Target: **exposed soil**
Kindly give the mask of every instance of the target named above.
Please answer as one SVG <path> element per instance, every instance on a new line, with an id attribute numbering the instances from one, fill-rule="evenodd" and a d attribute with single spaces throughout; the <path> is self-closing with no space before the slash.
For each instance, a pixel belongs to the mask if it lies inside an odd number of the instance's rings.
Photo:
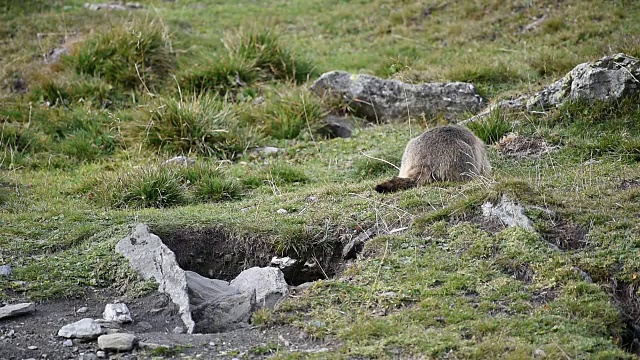
<path id="1" fill-rule="evenodd" d="M 125 299 L 114 297 L 113 292 L 109 290 L 88 290 L 82 298 L 60 300 L 37 304 L 33 313 L 0 321 L 0 359 L 6 360 L 21 359 L 78 359 L 81 354 L 95 354 L 99 350 L 96 340 L 85 342 L 73 340 L 73 346 L 67 347 L 63 345 L 65 339 L 57 336 L 58 330 L 65 325 L 86 318 L 101 319 L 105 304 L 119 300 L 127 304 L 134 320 L 131 324 L 121 325 L 122 331 L 133 333 L 138 337 L 141 346 L 131 352 L 119 354 L 107 353 L 107 358 L 132 359 L 166 358 L 181 358 L 185 356 L 200 356 L 205 359 L 213 358 L 230 359 L 243 356 L 246 358 L 264 358 L 278 351 L 323 352 L 335 344 L 313 342 L 300 330 L 290 327 L 282 327 L 263 329 L 247 326 L 247 328 L 219 334 L 177 334 L 172 331 L 177 327 L 184 327 L 174 306 L 165 295 L 156 293 L 137 299 Z M 146 347 L 148 343 L 165 346 L 167 349 L 155 350 Z M 87 311 L 81 314 L 76 311 L 82 307 L 88 307 Z"/>
<path id="2" fill-rule="evenodd" d="M 624 190 L 626 190 L 640 187 L 640 179 L 628 179 L 622 181 L 619 186 L 619 189 Z"/>
<path id="3" fill-rule="evenodd" d="M 496 148 L 501 154 L 514 157 L 539 156 L 547 153 L 557 148 L 557 146 L 554 146 L 548 143 L 543 139 L 539 137 L 527 137 L 512 133 L 511 133 L 504 137 L 496 144 Z"/>
<path id="4" fill-rule="evenodd" d="M 271 244 L 256 236 L 237 236 L 222 227 L 209 227 L 201 229 L 191 228 L 171 229 L 152 229 L 152 232 L 159 236 L 166 245 L 175 253 L 178 263 L 182 269 L 193 271 L 205 277 L 231 281 L 244 270 L 254 266 L 263 267 L 269 266 L 276 252 Z M 342 266 L 342 243 L 338 235 L 335 240 L 322 240 L 316 242 L 326 245 L 320 247 L 307 259 L 296 258 L 295 254 L 288 255 L 298 260 L 295 266 L 282 270 L 289 285 L 296 286 L 306 282 L 333 277 Z"/>
<path id="5" fill-rule="evenodd" d="M 584 248 L 588 243 L 586 236 L 588 233 L 588 229 L 581 225 L 576 224 L 568 220 L 566 220 L 559 218 L 561 219 L 556 220 L 554 225 L 547 230 L 542 232 L 541 234 L 546 241 L 557 246 L 560 250 L 578 250 Z"/>
<path id="6" fill-rule="evenodd" d="M 614 281 L 611 285 L 611 291 L 615 301 L 616 306 L 619 308 L 624 326 L 622 334 L 614 334 L 622 347 L 629 352 L 640 356 L 640 298 L 638 295 L 638 287 L 637 285 Z"/>

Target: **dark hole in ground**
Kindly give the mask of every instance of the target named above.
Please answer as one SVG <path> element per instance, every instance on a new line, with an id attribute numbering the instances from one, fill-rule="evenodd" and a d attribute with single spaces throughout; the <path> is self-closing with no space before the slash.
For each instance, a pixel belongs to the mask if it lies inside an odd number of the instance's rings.
<path id="1" fill-rule="evenodd" d="M 209 227 L 207 228 L 156 228 L 152 231 L 175 253 L 178 263 L 182 269 L 193 271 L 203 276 L 228 281 L 232 280 L 243 270 L 253 267 L 267 267 L 276 253 L 272 244 L 257 236 L 236 236 L 223 227 Z M 282 269 L 286 280 L 289 285 L 297 286 L 303 283 L 333 277 L 341 265 L 341 243 L 337 238 L 334 243 L 329 243 L 313 252 L 305 259 L 297 258 L 293 253 L 288 256 L 297 260 L 296 264 Z"/>
<path id="2" fill-rule="evenodd" d="M 623 282 L 618 282 L 614 280 L 611 285 L 612 290 L 615 303 L 619 309 L 624 326 L 623 330 L 621 334 L 614 334 L 619 340 L 622 347 L 626 351 L 640 356 L 640 298 L 637 293 L 638 289 L 637 285 Z"/>
<path id="3" fill-rule="evenodd" d="M 588 229 L 581 225 L 560 218 L 555 220 L 551 226 L 548 229 L 541 232 L 542 237 L 548 242 L 555 245 L 562 250 L 576 250 L 584 248 L 588 244 L 586 237 Z"/>
<path id="4" fill-rule="evenodd" d="M 502 266 L 504 272 L 510 275 L 516 279 L 525 283 L 530 284 L 535 274 L 533 270 L 526 264 L 518 264 L 512 260 L 508 260 L 503 262 Z"/>

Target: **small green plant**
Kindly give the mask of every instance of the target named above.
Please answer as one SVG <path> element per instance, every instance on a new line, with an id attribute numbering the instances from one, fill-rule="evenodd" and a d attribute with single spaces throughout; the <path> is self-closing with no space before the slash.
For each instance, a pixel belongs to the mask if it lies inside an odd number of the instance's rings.
<path id="1" fill-rule="evenodd" d="M 277 164 L 270 167 L 267 171 L 271 178 L 273 178 L 276 182 L 285 183 L 304 183 L 308 181 L 308 177 L 305 173 L 301 168 L 296 167 L 286 164 Z"/>
<path id="2" fill-rule="evenodd" d="M 104 194 L 110 201 L 114 207 L 125 208 L 142 208 L 153 207 L 160 208 L 169 207 L 181 204 L 185 202 L 185 190 L 180 177 L 174 170 L 167 168 L 157 168 L 155 169 L 147 169 L 133 173 L 126 174 L 118 177 L 112 185 L 103 189 Z"/>
<path id="3" fill-rule="evenodd" d="M 137 89 L 152 88 L 163 81 L 175 65 L 175 58 L 171 51 L 166 31 L 162 26 L 154 23 L 135 23 L 115 27 L 106 32 L 89 39 L 65 60 L 73 67 L 78 74 L 85 74 L 101 78 L 115 85 L 128 89 Z"/>
<path id="4" fill-rule="evenodd" d="M 552 49 L 545 49 L 537 53 L 529 60 L 529 64 L 534 71 L 541 77 L 559 77 L 563 76 L 576 66 L 580 61 L 580 57 L 571 51 L 563 49 L 561 50 L 554 48 Z"/>
<path id="5" fill-rule="evenodd" d="M 482 140 L 487 144 L 491 144 L 495 143 L 512 130 L 512 124 L 506 119 L 506 115 L 499 110 L 495 110 L 489 115 L 481 120 L 468 123 L 467 127 L 477 135 Z"/>
<path id="6" fill-rule="evenodd" d="M 248 148 L 256 145 L 260 140 L 256 130 L 242 125 L 234 112 L 226 105 L 216 101 L 213 97 L 199 96 L 185 100 L 178 100 L 171 98 L 161 99 L 155 103 L 148 122 L 138 128 L 143 131 L 141 135 L 153 148 L 172 153 L 194 153 L 226 159 L 231 159 Z"/>
<path id="7" fill-rule="evenodd" d="M 195 185 L 196 196 L 203 201 L 214 201 L 231 200 L 240 198 L 242 189 L 236 181 L 226 179 L 215 174 L 211 174 L 210 176 L 206 176 Z"/>
<path id="8" fill-rule="evenodd" d="M 225 40 L 225 46 L 231 55 L 240 58 L 253 62 L 254 66 L 262 72 L 264 77 L 278 80 L 283 79 L 300 83 L 304 82 L 310 77 L 316 75 L 314 66 L 309 62 L 301 58 L 297 58 L 286 48 L 282 46 L 279 38 L 275 33 L 267 29 L 261 31 L 243 32 L 239 32 L 228 35 Z"/>
<path id="9" fill-rule="evenodd" d="M 307 91 L 299 91 L 291 94 L 283 98 L 273 99 L 267 104 L 262 116 L 264 124 L 264 133 L 276 139 L 294 139 L 298 137 L 306 131 L 313 133 L 317 132 L 322 126 L 322 119 L 325 114 L 320 104 L 317 99 L 311 97 Z"/>

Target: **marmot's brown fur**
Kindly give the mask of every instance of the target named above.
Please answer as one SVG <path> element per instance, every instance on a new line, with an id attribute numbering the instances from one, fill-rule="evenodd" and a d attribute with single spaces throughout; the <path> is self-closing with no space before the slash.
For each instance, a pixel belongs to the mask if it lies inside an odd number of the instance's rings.
<path id="1" fill-rule="evenodd" d="M 469 180 L 475 176 L 486 176 L 490 174 L 491 169 L 484 143 L 467 128 L 454 125 L 448 125 L 431 129 L 408 142 L 403 155 L 399 175 L 383 183 L 376 186 L 375 190 L 382 193 L 402 190 L 436 181 L 464 181 Z"/>

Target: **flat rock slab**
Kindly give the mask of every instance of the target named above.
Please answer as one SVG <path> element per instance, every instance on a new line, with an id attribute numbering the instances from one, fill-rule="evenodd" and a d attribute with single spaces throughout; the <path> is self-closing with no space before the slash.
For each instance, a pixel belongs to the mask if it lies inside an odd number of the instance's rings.
<path id="1" fill-rule="evenodd" d="M 192 312 L 192 317 L 195 322 L 195 332 L 212 333 L 223 332 L 237 329 L 247 327 L 252 314 L 256 307 L 256 295 L 255 291 L 243 293 L 234 287 L 230 286 L 228 282 L 222 280 L 206 278 L 194 272 L 186 271 L 190 301 Z"/>
<path id="2" fill-rule="evenodd" d="M 477 112 L 485 105 L 485 101 L 477 92 L 473 84 L 460 82 L 414 84 L 410 84 L 395 80 L 380 79 L 374 76 L 361 74 L 352 74 L 342 71 L 333 71 L 324 74 L 312 84 L 311 90 L 321 97 L 327 96 L 340 99 L 347 102 L 354 110 L 355 114 L 372 122 L 389 122 L 441 115 L 448 119 L 452 120 L 466 112 Z"/>
<path id="3" fill-rule="evenodd" d="M 27 314 L 35 311 L 35 303 L 19 303 L 21 304 L 7 305 L 3 307 L 0 307 L 0 319 L 8 318 L 21 315 Z"/>
<path id="4" fill-rule="evenodd" d="M 178 264 L 175 255 L 162 241 L 159 237 L 154 234 L 150 233 L 148 226 L 144 224 L 138 224 L 133 233 L 120 240 L 116 246 L 116 251 L 127 259 L 132 268 L 136 270 L 144 279 L 154 279 L 158 285 L 158 291 L 167 294 L 178 307 L 181 318 L 186 327 L 188 334 L 193 332 L 195 324 L 191 316 L 189 298 L 187 290 L 187 279 L 185 273 Z"/>
<path id="5" fill-rule="evenodd" d="M 62 327 L 58 332 L 58 336 L 70 339 L 71 338 L 75 338 L 85 340 L 95 339 L 103 333 L 102 327 L 91 318 L 85 318 L 73 323 L 69 324 Z"/>
<path id="6" fill-rule="evenodd" d="M 116 334 L 102 335 L 98 339 L 98 347 L 103 350 L 112 351 L 129 351 L 133 349 L 137 342 L 137 339 L 135 335 L 126 333 L 114 333 Z"/>
<path id="7" fill-rule="evenodd" d="M 231 286 L 237 288 L 240 292 L 249 294 L 255 291 L 256 302 L 259 307 L 274 308 L 289 292 L 288 286 L 285 280 L 283 272 L 279 269 L 274 267 L 267 267 L 263 268 L 257 267 L 253 267 L 242 272 L 233 280 L 230 283 Z"/>

